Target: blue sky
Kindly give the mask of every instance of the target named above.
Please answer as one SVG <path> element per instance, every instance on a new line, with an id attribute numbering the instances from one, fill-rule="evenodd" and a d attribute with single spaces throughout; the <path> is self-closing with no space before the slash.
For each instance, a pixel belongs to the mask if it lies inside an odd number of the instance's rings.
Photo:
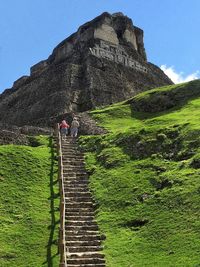
<path id="1" fill-rule="evenodd" d="M 200 77 L 200 55 L 199 51 L 200 35 L 200 0 L 7 0 L 5 1 L 1 0 L 0 5 L 0 92 L 7 88 L 11 87 L 14 81 L 24 75 L 29 75 L 29 70 L 31 66 L 48 57 L 56 45 L 72 33 L 76 31 L 79 26 L 106 11 L 112 13 L 120 11 L 131 18 L 134 24 L 144 30 L 144 41 L 148 59 L 151 62 L 159 66 L 178 82 L 199 77 Z"/>

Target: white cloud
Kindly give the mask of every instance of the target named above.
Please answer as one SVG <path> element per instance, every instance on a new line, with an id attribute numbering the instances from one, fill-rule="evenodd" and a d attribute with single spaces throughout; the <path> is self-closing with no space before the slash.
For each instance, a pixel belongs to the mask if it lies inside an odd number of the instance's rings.
<path id="1" fill-rule="evenodd" d="M 169 67 L 168 67 L 165 65 L 161 65 L 161 67 L 160 67 L 169 78 L 176 84 L 186 82 L 193 80 L 198 79 L 200 78 L 199 76 L 199 72 L 197 69 L 197 71 L 193 73 L 188 75 L 184 75 L 184 73 L 182 72 L 179 73 L 175 71 L 174 67 L 173 66 Z"/>

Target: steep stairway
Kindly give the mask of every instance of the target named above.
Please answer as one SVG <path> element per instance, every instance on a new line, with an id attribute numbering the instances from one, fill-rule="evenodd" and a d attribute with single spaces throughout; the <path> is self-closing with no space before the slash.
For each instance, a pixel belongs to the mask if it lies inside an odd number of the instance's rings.
<path id="1" fill-rule="evenodd" d="M 66 141 L 62 141 L 62 149 L 64 181 L 65 197 L 66 201 L 65 216 L 66 222 L 65 227 L 67 262 L 67 267 L 104 267 L 106 266 L 101 244 L 102 238 L 99 233 L 97 224 L 94 218 L 95 205 L 88 187 L 88 175 L 85 170 L 84 165 L 84 159 L 83 154 L 78 151 L 76 141 L 69 136 Z"/>

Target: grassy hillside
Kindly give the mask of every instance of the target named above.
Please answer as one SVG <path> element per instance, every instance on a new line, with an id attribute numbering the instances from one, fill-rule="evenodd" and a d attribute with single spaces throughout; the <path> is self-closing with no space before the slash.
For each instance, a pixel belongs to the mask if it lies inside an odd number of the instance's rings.
<path id="1" fill-rule="evenodd" d="M 51 266 L 58 266 L 57 248 L 55 241 L 58 236 L 57 226 L 58 220 L 58 210 L 57 185 L 55 182 L 57 176 L 56 171 L 57 167 L 54 162 L 53 152 L 50 146 L 52 141 L 46 137 L 31 138 L 31 141 L 34 147 L 28 146 L 22 146 L 10 145 L 0 146 L 0 266 L 5 267 L 11 266 L 28 267 Z"/>
<path id="2" fill-rule="evenodd" d="M 148 101 L 159 104 L 154 98 L 158 99 L 158 94 L 166 94 L 165 90 L 170 92 L 171 98 L 179 85 L 155 89 L 153 94 L 144 93 L 130 101 L 121 103 L 99 110 L 92 111 L 92 115 L 100 124 L 109 130 L 109 134 L 102 136 L 89 136 L 80 138 L 80 145 L 86 153 L 87 168 L 91 175 L 90 186 L 98 204 L 97 218 L 102 232 L 106 234 L 107 238 L 104 243 L 107 262 L 107 267 L 196 267 L 200 266 L 199 254 L 200 250 L 200 169 L 200 97 L 191 96 L 185 101 L 176 102 L 176 106 L 171 109 L 157 113 L 153 112 L 149 113 L 134 110 L 133 104 L 142 99 L 143 103 L 148 105 Z M 180 86 L 187 92 L 191 87 L 191 82 Z M 195 87 L 200 88 L 200 81 L 195 81 Z"/>

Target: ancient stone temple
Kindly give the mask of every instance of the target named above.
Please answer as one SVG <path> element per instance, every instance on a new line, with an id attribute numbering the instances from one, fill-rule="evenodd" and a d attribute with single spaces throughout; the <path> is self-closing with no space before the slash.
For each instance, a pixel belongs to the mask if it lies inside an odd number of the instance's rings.
<path id="1" fill-rule="evenodd" d="M 39 125 L 53 117 L 72 111 L 80 112 L 92 109 L 99 106 L 105 105 L 124 100 L 142 91 L 159 86 L 172 84 L 171 80 L 156 66 L 147 61 L 143 40 L 143 31 L 137 27 L 133 25 L 132 20 L 121 13 L 110 14 L 104 13 L 91 21 L 81 26 L 76 33 L 73 34 L 59 44 L 48 58 L 31 67 L 30 72 L 30 76 L 24 76 L 14 82 L 13 87 L 4 91 L 0 96 L 0 122 L 7 122 L 19 125 L 29 124 L 32 125 Z"/>

